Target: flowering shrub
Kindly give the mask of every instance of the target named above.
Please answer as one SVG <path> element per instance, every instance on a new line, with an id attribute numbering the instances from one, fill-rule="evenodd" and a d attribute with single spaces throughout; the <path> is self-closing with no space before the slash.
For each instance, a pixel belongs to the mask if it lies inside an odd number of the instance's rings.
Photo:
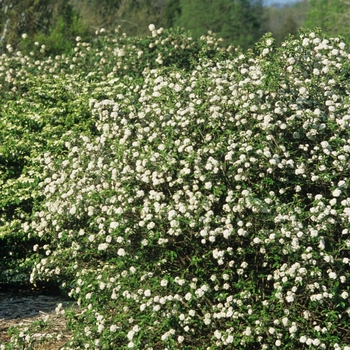
<path id="1" fill-rule="evenodd" d="M 218 49 L 217 53 L 201 54 L 182 66 L 162 65 L 164 59 L 152 52 L 160 68 L 145 68 L 141 75 L 131 67 L 129 74 L 118 75 L 113 69 L 90 92 L 88 117 L 96 122 L 93 131 L 62 133 L 64 148 L 59 153 L 53 148 L 40 156 L 41 181 L 37 187 L 39 201 L 32 219 L 20 224 L 30 239 L 37 240 L 34 250 L 37 255 L 30 281 L 57 281 L 84 310 L 81 315 L 67 315 L 74 336 L 64 349 L 223 349 L 232 348 L 349 349 L 349 236 L 350 199 L 347 195 L 350 147 L 349 126 L 349 55 L 340 39 L 325 39 L 320 32 L 301 32 L 298 39 L 290 38 L 277 50 L 269 34 L 262 39 L 255 52 L 229 54 Z M 135 44 L 128 52 L 136 67 L 139 47 Z M 11 341 L 14 347 L 25 344 L 26 334 Z M 89 80 L 81 79 L 81 89 L 88 92 Z M 101 56 L 120 47 L 106 46 Z M 78 59 L 75 70 L 84 69 Z"/>
<path id="2" fill-rule="evenodd" d="M 37 185 L 42 179 L 43 170 L 39 160 L 45 152 L 53 152 L 56 157 L 62 157 L 67 151 L 65 142 L 82 134 L 89 135 L 96 135 L 95 123 L 88 102 L 90 98 L 102 99 L 111 98 L 118 94 L 120 89 L 117 81 L 123 78 L 126 72 L 141 84 L 143 80 L 143 69 L 169 66 L 190 71 L 198 61 L 198 57 L 229 57 L 230 53 L 218 47 L 218 41 L 209 36 L 195 42 L 186 34 L 178 30 L 165 31 L 151 27 L 153 34 L 146 38 L 129 38 L 124 35 L 119 35 L 119 28 L 113 35 L 101 29 L 92 43 L 82 42 L 80 37 L 76 37 L 76 46 L 72 55 L 47 56 L 44 45 L 36 42 L 29 56 L 18 51 L 14 52 L 12 46 L 8 45 L 8 55 L 4 54 L 0 57 L 0 95 L 2 102 L 0 125 L 0 252 L 2 259 L 0 270 L 0 281 L 27 280 L 33 265 L 29 256 L 36 241 L 32 238 L 28 239 L 27 235 L 20 226 L 29 219 L 34 205 L 40 205 L 42 198 Z"/>

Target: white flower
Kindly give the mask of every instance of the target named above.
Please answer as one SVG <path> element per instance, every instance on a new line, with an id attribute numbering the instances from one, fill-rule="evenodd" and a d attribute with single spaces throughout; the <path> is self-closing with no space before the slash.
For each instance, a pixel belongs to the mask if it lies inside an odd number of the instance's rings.
<path id="1" fill-rule="evenodd" d="M 205 189 L 209 190 L 210 189 L 212 188 L 212 183 L 210 182 L 206 182 L 205 185 Z"/>
<path id="2" fill-rule="evenodd" d="M 226 343 L 228 344 L 232 344 L 234 339 L 232 335 L 229 335 L 226 339 Z"/>
<path id="3" fill-rule="evenodd" d="M 117 243 L 123 243 L 124 239 L 123 237 L 119 236 L 118 236 L 116 240 L 117 240 Z"/>
<path id="4" fill-rule="evenodd" d="M 328 142 L 326 141 L 322 141 L 321 144 L 322 148 L 330 148 L 330 146 Z"/>
<path id="5" fill-rule="evenodd" d="M 286 298 L 287 302 L 291 303 L 292 302 L 294 301 L 294 296 L 292 295 L 288 295 Z"/>
<path id="6" fill-rule="evenodd" d="M 74 206 L 70 209 L 69 213 L 72 215 L 74 215 L 76 212 L 76 206 Z"/>
<path id="7" fill-rule="evenodd" d="M 220 331 L 216 330 L 214 333 L 214 335 L 217 339 L 221 339 L 222 336 Z"/>
<path id="8" fill-rule="evenodd" d="M 339 189 L 337 189 L 332 192 L 333 197 L 339 197 L 341 193 L 341 190 Z"/>
<path id="9" fill-rule="evenodd" d="M 150 24 L 149 27 L 148 27 L 151 32 L 155 30 L 155 25 L 154 24 Z"/>
<path id="10" fill-rule="evenodd" d="M 177 212 L 174 210 L 170 210 L 168 213 L 168 220 L 170 221 L 175 217 L 177 216 Z"/>
<path id="11" fill-rule="evenodd" d="M 341 296 L 343 299 L 347 299 L 348 297 L 348 292 L 344 291 L 341 295 Z"/>
<path id="12" fill-rule="evenodd" d="M 178 342 L 178 343 L 182 343 L 183 342 L 185 338 L 182 336 L 178 336 L 178 340 L 177 338 Z"/>
<path id="13" fill-rule="evenodd" d="M 304 38 L 302 44 L 304 46 L 308 46 L 310 41 L 308 38 Z"/>
<path id="14" fill-rule="evenodd" d="M 329 271 L 329 278 L 334 279 L 338 278 L 337 277 L 337 274 L 335 272 L 331 271 Z"/>
<path id="15" fill-rule="evenodd" d="M 103 244 L 99 244 L 98 249 L 99 251 L 104 250 L 106 250 L 108 248 L 108 244 L 106 243 L 101 243 Z"/>
<path id="16" fill-rule="evenodd" d="M 119 256 L 125 256 L 125 254 L 126 254 L 124 249 L 122 248 L 120 248 L 117 253 Z"/>
<path id="17" fill-rule="evenodd" d="M 303 93 L 304 95 L 307 91 L 305 87 L 301 87 L 299 90 L 299 93 L 303 95 Z"/>
<path id="18" fill-rule="evenodd" d="M 139 332 L 140 331 L 140 327 L 137 325 L 136 324 L 133 328 L 134 333 L 135 332 Z"/>
<path id="19" fill-rule="evenodd" d="M 199 298 L 203 296 L 204 294 L 203 290 L 201 289 L 199 289 L 195 291 L 196 296 Z"/>
<path id="20" fill-rule="evenodd" d="M 252 332 L 251 333 L 251 328 L 249 327 L 247 327 L 245 331 L 243 333 L 244 335 L 249 336 L 250 336 Z"/>
<path id="21" fill-rule="evenodd" d="M 110 223 L 110 228 L 113 229 L 117 228 L 119 225 L 119 223 L 114 221 Z"/>
<path id="22" fill-rule="evenodd" d="M 128 332 L 127 337 L 129 340 L 132 340 L 134 336 L 135 332 L 132 330 Z"/>
<path id="23" fill-rule="evenodd" d="M 191 293 L 187 293 L 185 296 L 185 298 L 188 302 L 192 297 L 192 294 Z"/>
<path id="24" fill-rule="evenodd" d="M 161 340 L 164 341 L 171 335 L 167 332 L 165 333 L 161 336 Z"/>
<path id="25" fill-rule="evenodd" d="M 291 333 L 295 333 L 297 330 L 297 329 L 296 325 L 293 325 L 293 326 L 289 328 L 289 332 Z"/>

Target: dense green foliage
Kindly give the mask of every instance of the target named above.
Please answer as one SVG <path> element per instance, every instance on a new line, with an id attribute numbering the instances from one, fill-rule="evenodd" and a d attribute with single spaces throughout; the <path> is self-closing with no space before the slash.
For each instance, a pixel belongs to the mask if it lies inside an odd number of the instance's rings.
<path id="1" fill-rule="evenodd" d="M 143 36 L 148 34 L 147 28 L 150 23 L 160 23 L 161 10 L 164 0 L 161 0 L 161 4 L 158 4 L 158 1 L 150 0 L 127 0 L 105 1 L 91 0 L 93 1 L 81 0 L 76 0 L 73 4 L 76 10 L 93 31 L 103 28 L 110 32 L 119 26 L 122 26 L 124 32 L 129 36 Z"/>
<path id="2" fill-rule="evenodd" d="M 113 31 L 116 27 L 121 26 L 123 31 L 129 36 L 147 36 L 147 27 L 150 22 L 165 28 L 170 28 L 179 26 L 191 31 L 194 38 L 198 38 L 210 31 L 217 34 L 224 41 L 220 44 L 226 46 L 240 46 L 244 49 L 252 48 L 264 33 L 272 32 L 278 46 L 289 34 L 295 35 L 302 25 L 312 29 L 319 27 L 327 34 L 348 37 L 349 5 L 346 1 L 302 0 L 287 6 L 273 6 L 263 7 L 263 0 L 223 0 L 215 1 L 207 0 L 203 1 L 195 0 L 186 1 L 176 0 L 117 0 L 111 1 L 79 0 L 38 1 L 30 0 L 22 0 L 14 2 L 10 0 L 3 0 L 0 4 L 0 48 L 3 52 L 21 50 L 24 54 L 29 54 L 34 42 L 40 42 L 42 52 L 42 56 L 47 56 L 71 52 L 74 46 L 75 37 L 80 36 L 86 42 L 91 42 L 94 32 L 102 28 L 108 31 Z"/>
<path id="3" fill-rule="evenodd" d="M 166 28 L 175 27 L 180 26 L 190 30 L 195 38 L 199 37 L 206 34 L 210 30 L 217 33 L 221 38 L 225 39 L 226 45 L 232 44 L 237 46 L 240 45 L 245 48 L 250 47 L 261 37 L 262 3 L 258 1 L 245 0 L 233 1 L 222 0 L 218 1 L 199 1 L 195 0 L 187 1 L 174 0 L 162 1 L 153 1 L 149 0 L 137 1 L 124 1 L 112 2 L 104 7 L 102 2 L 79 0 L 75 5 L 84 18 L 88 18 L 90 24 L 111 30 L 118 25 L 122 25 L 124 31 L 129 35 L 140 35 L 145 34 L 144 29 L 149 22 L 160 24 Z"/>
<path id="4" fill-rule="evenodd" d="M 88 27 L 83 23 L 78 15 L 74 10 L 69 0 L 36 0 L 23 0 L 15 2 L 11 0 L 5 0 L 0 3 L 0 29 L 2 33 L 2 40 L 0 40 L 0 52 L 10 52 L 20 50 L 24 53 L 29 54 L 34 42 L 40 42 L 42 54 L 48 56 L 72 51 L 75 44 L 75 40 L 76 36 L 80 36 L 85 40 L 89 39 L 90 35 Z"/>
<path id="5" fill-rule="evenodd" d="M 151 36 L 133 38 L 101 30 L 91 44 L 76 38 L 74 54 L 41 59 L 40 45 L 32 47 L 33 57 L 14 52 L 1 56 L 0 163 L 2 278 L 30 271 L 31 283 L 54 281 L 81 306 L 84 312 L 77 316 L 72 310 L 66 316 L 74 336 L 64 349 L 228 349 L 274 348 L 295 349 L 349 349 L 349 236 L 350 200 L 348 195 L 350 144 L 349 52 L 342 40 L 326 38 L 321 32 L 301 32 L 296 39 L 290 38 L 277 49 L 272 37 L 267 35 L 248 53 L 223 49 L 216 37 L 208 36 L 195 41 L 183 30 L 162 30 L 150 25 Z M 15 330 L 9 344 L 0 345 L 0 349 L 32 349 L 36 343 L 45 340 L 44 321 L 38 338 L 35 327 Z"/>
<path id="6" fill-rule="evenodd" d="M 301 28 L 304 24 L 307 14 L 308 5 L 307 0 L 303 0 L 292 4 L 288 6 L 280 7 L 264 7 L 262 23 L 262 32 L 271 32 L 276 40 L 277 45 L 280 45 L 289 34 L 295 35 L 300 27 Z"/>
<path id="7" fill-rule="evenodd" d="M 121 26 L 123 31 L 129 36 L 147 36 L 147 27 L 150 22 L 165 28 L 180 26 L 191 30 L 194 38 L 206 35 L 209 29 L 225 40 L 221 44 L 227 46 L 232 45 L 251 49 L 264 32 L 272 32 L 279 44 L 288 33 L 295 34 L 297 29 L 301 26 L 305 16 L 305 0 L 301 3 L 286 8 L 263 7 L 260 0 L 181 1 L 177 0 L 117 0 L 113 1 L 77 0 L 60 0 L 56 1 L 32 0 L 21 0 L 14 2 L 10 0 L 3 0 L 0 4 L 0 51 L 4 52 L 21 50 L 23 54 L 29 55 L 34 42 L 40 42 L 42 53 L 46 57 L 64 53 L 68 54 L 73 50 L 75 37 L 80 36 L 86 42 L 91 42 L 94 32 L 103 28 L 108 31 L 113 31 L 116 27 Z"/>
<path id="8" fill-rule="evenodd" d="M 278 46 L 289 34 L 295 35 L 301 26 L 312 29 L 319 27 L 327 34 L 334 36 L 342 36 L 347 38 L 349 33 L 348 27 L 350 6 L 346 1 L 302 0 L 287 6 L 273 6 L 263 7 L 263 0 L 223 0 L 215 1 L 207 0 L 203 1 L 195 0 L 116 0 L 112 1 L 80 0 L 60 0 L 56 1 L 32 0 L 22 0 L 14 2 L 10 0 L 3 0 L 0 4 L 0 50 L 4 52 L 21 50 L 24 54 L 29 54 L 34 42 L 40 42 L 42 52 L 42 56 L 47 56 L 72 52 L 76 36 L 80 36 L 86 42 L 91 42 L 94 32 L 102 28 L 108 31 L 113 31 L 116 27 L 121 26 L 123 31 L 129 36 L 147 36 L 147 27 L 150 22 L 165 28 L 170 28 L 179 26 L 191 31 L 194 38 L 198 38 L 210 31 L 217 34 L 224 41 L 220 44 L 226 46 L 240 46 L 244 49 L 253 48 L 255 44 L 264 33 L 272 32 Z"/>
<path id="9" fill-rule="evenodd" d="M 216 33 L 219 37 L 225 39 L 226 45 L 231 44 L 245 48 L 252 47 L 262 35 L 261 27 L 262 15 L 262 1 L 238 0 L 234 1 L 228 0 L 219 0 L 214 1 L 208 0 L 180 0 L 181 15 L 176 18 L 173 25 L 183 27 L 190 30 L 196 39 L 210 30 Z"/>
<path id="10" fill-rule="evenodd" d="M 309 28 L 313 28 L 317 27 L 321 28 L 323 32 L 333 36 L 342 36 L 348 39 L 350 32 L 350 3 L 346 1 L 338 0 L 308 0 L 308 6 L 307 19 L 304 25 Z"/>
<path id="11" fill-rule="evenodd" d="M 17 54 L 0 56 L 1 65 L 0 80 L 1 87 L 0 134 L 1 143 L 0 157 L 0 237 L 4 237 L 0 245 L 2 260 L 1 271 L 7 271 L 5 275 L 0 275 L 0 279 L 5 280 L 17 273 L 19 263 L 16 259 L 21 257 L 20 263 L 25 263 L 29 245 L 26 236 L 18 232 L 18 224 L 31 213 L 34 204 L 40 197 L 36 187 L 41 177 L 38 156 L 47 151 L 66 152 L 64 133 L 69 131 L 77 136 L 82 132 L 94 133 L 96 130 L 87 101 L 91 97 L 99 99 L 108 98 L 114 95 L 109 83 L 104 80 L 110 73 L 122 77 L 127 73 L 136 79 L 141 79 L 144 69 L 152 69 L 165 66 L 191 71 L 202 57 L 211 58 L 220 54 L 226 55 L 224 50 L 218 50 L 215 42 L 211 47 L 203 46 L 204 41 L 191 41 L 186 33 L 174 30 L 160 31 L 155 37 L 139 38 L 133 39 L 122 35 L 108 34 L 102 31 L 91 44 L 78 41 L 72 57 L 64 55 L 38 60 L 42 56 L 40 45 L 33 46 L 34 57 Z M 9 269 L 17 266 L 9 276 Z"/>
<path id="12" fill-rule="evenodd" d="M 161 19 L 161 23 L 163 26 L 167 28 L 174 27 L 176 20 L 181 16 L 182 10 L 180 0 L 166 0 L 162 9 Z"/>

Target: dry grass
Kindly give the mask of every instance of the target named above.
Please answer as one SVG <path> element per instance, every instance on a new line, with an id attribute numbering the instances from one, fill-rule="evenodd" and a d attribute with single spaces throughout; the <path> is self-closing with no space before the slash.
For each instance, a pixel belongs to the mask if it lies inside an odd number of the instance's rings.
<path id="1" fill-rule="evenodd" d="M 33 350 L 58 350 L 62 348 L 66 343 L 69 339 L 61 339 L 63 340 L 59 340 L 47 341 L 43 343 L 35 345 L 33 348 Z"/>

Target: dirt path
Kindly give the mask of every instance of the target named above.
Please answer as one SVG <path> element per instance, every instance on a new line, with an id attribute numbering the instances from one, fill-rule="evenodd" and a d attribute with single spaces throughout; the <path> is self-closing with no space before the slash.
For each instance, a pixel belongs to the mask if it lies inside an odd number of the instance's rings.
<path id="1" fill-rule="evenodd" d="M 58 350 L 69 340 L 70 334 L 67 330 L 64 315 L 56 313 L 56 309 L 59 304 L 62 304 L 62 310 L 72 306 L 77 307 L 72 302 L 58 293 L 57 290 L 51 290 L 43 289 L 31 290 L 27 288 L 15 290 L 12 288 L 5 288 L 0 285 L 0 344 L 7 344 L 10 340 L 8 333 L 9 328 L 13 326 L 20 326 L 21 330 L 31 326 L 33 322 L 47 320 L 48 327 L 41 329 L 39 328 L 40 332 L 32 334 L 32 338 L 39 338 L 46 335 L 49 339 L 42 344 L 35 346 L 34 349 L 43 349 Z"/>

